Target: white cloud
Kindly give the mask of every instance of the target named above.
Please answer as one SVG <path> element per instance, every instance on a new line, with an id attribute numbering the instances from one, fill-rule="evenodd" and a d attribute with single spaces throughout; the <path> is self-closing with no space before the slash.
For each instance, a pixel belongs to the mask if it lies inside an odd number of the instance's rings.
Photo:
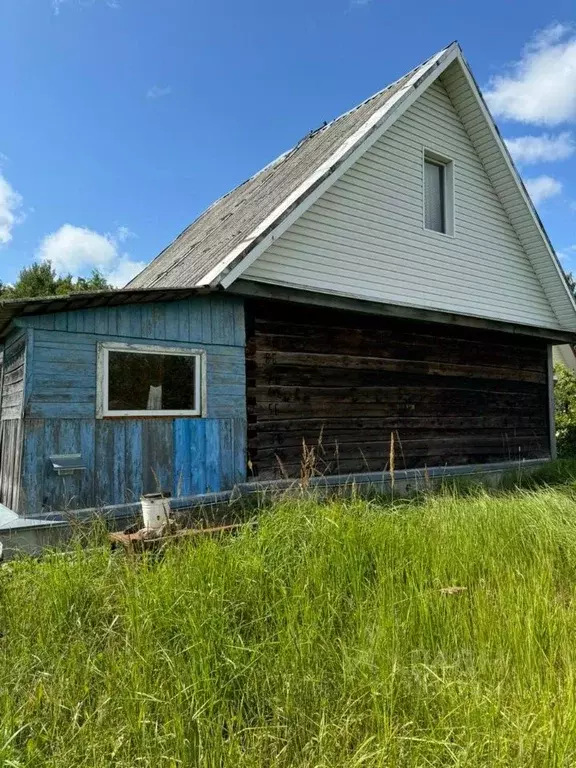
<path id="1" fill-rule="evenodd" d="M 112 285 L 120 288 L 147 265 L 143 262 L 132 261 L 128 254 L 120 252 L 119 245 L 133 235 L 127 227 L 120 227 L 116 234 L 102 234 L 86 228 L 65 224 L 56 231 L 46 236 L 40 244 L 37 256 L 42 261 L 50 261 L 59 274 L 71 274 L 75 276 L 88 273 L 95 269 L 99 270 Z"/>
<path id="2" fill-rule="evenodd" d="M 126 256 L 122 256 L 119 260 L 114 269 L 106 274 L 106 278 L 109 283 L 115 287 L 123 287 L 147 266 L 146 262 L 132 260 Z"/>
<path id="3" fill-rule="evenodd" d="M 517 163 L 526 165 L 541 162 L 549 162 L 567 159 L 576 152 L 576 144 L 568 131 L 555 135 L 543 134 L 539 136 L 525 136 L 504 140 L 513 158 Z"/>
<path id="4" fill-rule="evenodd" d="M 22 204 L 22 198 L 20 194 L 16 192 L 4 176 L 0 174 L 0 245 L 4 245 L 8 243 L 12 240 L 12 231 L 15 225 L 21 222 L 24 217 L 21 210 Z"/>
<path id="5" fill-rule="evenodd" d="M 146 98 L 151 99 L 157 99 L 168 96 L 172 93 L 172 88 L 169 86 L 161 87 L 155 85 L 149 89 L 146 95 Z"/>
<path id="6" fill-rule="evenodd" d="M 532 41 L 525 47 L 519 60 L 511 65 L 507 74 L 494 76 L 491 80 L 485 93 L 488 104 L 495 115 L 528 123 L 554 125 L 576 119 L 576 32 L 571 26 L 555 23 L 538 33 Z"/>
<path id="7" fill-rule="evenodd" d="M 118 257 L 117 245 L 111 236 L 100 234 L 86 228 L 65 224 L 55 232 L 45 237 L 40 245 L 39 256 L 42 261 L 50 260 L 58 272 L 70 272 L 76 275 L 87 269 L 110 269 Z"/>
<path id="8" fill-rule="evenodd" d="M 560 181 L 549 176 L 543 175 L 541 176 L 524 180 L 525 185 L 534 204 L 537 205 L 547 199 L 556 196 L 562 192 L 562 185 Z"/>

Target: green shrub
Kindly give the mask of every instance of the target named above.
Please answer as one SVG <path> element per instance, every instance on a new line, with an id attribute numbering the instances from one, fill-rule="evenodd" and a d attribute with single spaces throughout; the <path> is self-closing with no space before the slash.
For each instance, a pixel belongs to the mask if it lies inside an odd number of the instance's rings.
<path id="1" fill-rule="evenodd" d="M 554 371 L 555 375 L 555 406 L 557 442 L 558 454 L 562 457 L 576 457 L 576 373 L 560 363 L 555 365 Z"/>

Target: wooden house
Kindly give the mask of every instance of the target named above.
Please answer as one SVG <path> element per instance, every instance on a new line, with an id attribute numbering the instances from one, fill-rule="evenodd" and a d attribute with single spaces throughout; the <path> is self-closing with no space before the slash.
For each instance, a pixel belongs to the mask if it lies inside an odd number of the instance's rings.
<path id="1" fill-rule="evenodd" d="M 21 513 L 126 503 L 161 487 L 177 497 L 227 489 L 247 480 L 299 476 L 303 446 L 313 447 L 317 469 L 327 475 L 386 471 L 393 433 L 397 468 L 447 467 L 545 459 L 554 456 L 551 359 L 553 345 L 576 341 L 576 307 L 552 247 L 456 42 L 343 116 L 313 132 L 263 170 L 211 206 L 122 291 L 5 303 L 0 308 L 0 331 L 4 339 L 1 415 L 0 501 Z"/>

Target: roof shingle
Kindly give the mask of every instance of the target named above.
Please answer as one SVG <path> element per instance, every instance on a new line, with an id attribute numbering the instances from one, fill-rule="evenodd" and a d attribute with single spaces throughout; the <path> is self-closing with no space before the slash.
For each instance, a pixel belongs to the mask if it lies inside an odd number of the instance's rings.
<path id="1" fill-rule="evenodd" d="M 183 288 L 196 286 L 235 248 L 275 211 L 313 172 L 319 168 L 375 113 L 421 68 L 425 66 L 426 62 L 348 112 L 308 135 L 292 149 L 285 153 L 248 180 L 215 202 L 203 213 L 141 272 L 126 286 L 132 288 Z M 247 251 L 252 243 L 247 241 Z"/>

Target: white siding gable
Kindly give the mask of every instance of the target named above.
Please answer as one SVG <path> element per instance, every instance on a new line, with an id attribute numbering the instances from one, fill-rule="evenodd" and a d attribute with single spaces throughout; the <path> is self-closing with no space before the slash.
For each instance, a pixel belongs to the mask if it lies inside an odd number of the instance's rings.
<path id="1" fill-rule="evenodd" d="M 334 183 L 314 204 L 243 272 L 246 279 L 403 305 L 447 311 L 543 327 L 561 326 L 508 217 L 440 78 L 436 80 L 363 156 Z M 453 237 L 423 229 L 423 153 L 425 148 L 454 161 L 455 232 Z"/>

